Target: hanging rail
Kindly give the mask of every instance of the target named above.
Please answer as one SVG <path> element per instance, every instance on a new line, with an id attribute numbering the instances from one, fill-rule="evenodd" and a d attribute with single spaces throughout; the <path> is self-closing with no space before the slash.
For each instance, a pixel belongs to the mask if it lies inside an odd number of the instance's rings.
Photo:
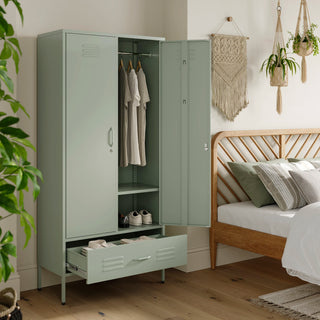
<path id="1" fill-rule="evenodd" d="M 146 56 L 150 57 L 154 56 L 158 56 L 158 54 L 148 53 L 143 53 L 127 52 L 118 52 L 118 54 L 123 55 L 135 55 Z"/>

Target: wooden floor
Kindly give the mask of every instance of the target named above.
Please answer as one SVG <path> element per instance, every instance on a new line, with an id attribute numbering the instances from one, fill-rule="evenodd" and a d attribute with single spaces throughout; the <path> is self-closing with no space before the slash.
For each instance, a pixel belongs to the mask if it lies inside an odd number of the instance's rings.
<path id="1" fill-rule="evenodd" d="M 24 320 L 41 320 L 45 319 L 58 320 L 176 320 L 200 320 L 204 319 L 217 320 L 234 320 L 287 319 L 284 317 L 252 305 L 249 300 L 263 294 L 299 285 L 303 282 L 286 274 L 278 261 L 267 258 L 257 259 L 220 267 L 215 270 L 208 269 L 191 273 L 184 273 L 174 269 L 166 271 L 166 284 L 159 283 L 160 272 L 151 273 L 87 286 L 83 281 L 67 284 L 67 303 L 64 307 L 60 303 L 60 286 L 56 286 L 45 288 L 41 291 L 34 290 L 21 293 L 21 304 Z"/>

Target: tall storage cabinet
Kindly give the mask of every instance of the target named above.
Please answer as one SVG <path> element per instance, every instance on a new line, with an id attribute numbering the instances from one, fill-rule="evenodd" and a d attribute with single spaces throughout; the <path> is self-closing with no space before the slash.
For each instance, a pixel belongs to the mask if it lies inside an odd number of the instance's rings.
<path id="1" fill-rule="evenodd" d="M 61 277 L 61 301 L 65 303 L 66 276 L 74 274 L 86 279 L 88 284 L 161 269 L 164 282 L 164 269 L 185 264 L 187 256 L 187 235 L 165 237 L 163 224 L 210 226 L 210 47 L 208 41 L 194 41 L 166 42 L 161 38 L 121 36 L 60 30 L 38 36 L 38 164 L 45 178 L 38 201 L 38 287 L 41 288 L 41 269 L 47 269 Z M 146 151 L 147 163 L 146 167 L 132 166 L 118 168 L 118 67 L 120 57 L 126 66 L 131 59 L 135 65 L 139 59 L 146 75 L 151 102 L 147 106 Z M 118 228 L 118 212 L 125 214 L 138 209 L 146 209 L 152 213 L 153 224 L 127 228 Z M 85 257 L 80 250 L 95 238 L 114 242 L 114 247 L 89 251 Z M 134 238 L 147 235 L 155 239 L 122 245 L 119 240 L 123 238 Z"/>

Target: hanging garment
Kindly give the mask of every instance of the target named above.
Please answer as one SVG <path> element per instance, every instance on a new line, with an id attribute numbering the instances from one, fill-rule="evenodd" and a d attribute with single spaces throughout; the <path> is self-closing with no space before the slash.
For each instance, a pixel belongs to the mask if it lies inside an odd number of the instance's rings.
<path id="1" fill-rule="evenodd" d="M 140 165 L 141 163 L 139 149 L 138 131 L 137 116 L 137 109 L 140 104 L 140 96 L 138 86 L 138 81 L 136 73 L 134 69 L 130 69 L 128 77 L 128 82 L 132 100 L 128 103 L 128 155 L 129 163 L 135 165 Z"/>
<path id="2" fill-rule="evenodd" d="M 119 138 L 120 136 L 119 151 L 120 155 L 119 157 L 120 167 L 124 167 L 128 166 L 128 108 L 128 103 L 132 100 L 128 82 L 128 77 L 126 72 L 122 66 L 119 71 L 119 112 L 120 116 L 119 121 Z"/>
<path id="3" fill-rule="evenodd" d="M 139 151 L 141 162 L 141 166 L 145 166 L 147 164 L 146 161 L 145 140 L 146 130 L 146 104 L 150 101 L 145 74 L 142 68 L 140 67 L 139 71 L 137 72 L 138 84 L 139 92 L 141 100 L 140 101 L 140 105 L 138 108 L 138 131 L 139 147 Z"/>

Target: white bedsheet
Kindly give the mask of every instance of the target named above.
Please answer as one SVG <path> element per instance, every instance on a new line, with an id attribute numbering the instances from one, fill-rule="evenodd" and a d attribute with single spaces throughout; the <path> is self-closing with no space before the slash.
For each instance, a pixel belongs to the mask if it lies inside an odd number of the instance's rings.
<path id="1" fill-rule="evenodd" d="M 245 202 L 241 202 L 223 205 L 218 207 L 218 221 L 229 224 L 274 235 L 285 237 L 287 237 L 289 233 L 290 225 L 293 219 L 292 219 L 299 210 L 297 209 L 287 211 L 283 211 L 276 205 L 271 205 L 259 208 L 254 206 L 250 200 Z"/>
<path id="2" fill-rule="evenodd" d="M 299 277 L 304 280 L 315 284 L 320 285 L 320 206 L 320 202 L 317 202 L 302 208 L 292 221 L 285 248 L 282 260 L 282 266 L 287 269 L 287 271 L 290 275 Z"/>

